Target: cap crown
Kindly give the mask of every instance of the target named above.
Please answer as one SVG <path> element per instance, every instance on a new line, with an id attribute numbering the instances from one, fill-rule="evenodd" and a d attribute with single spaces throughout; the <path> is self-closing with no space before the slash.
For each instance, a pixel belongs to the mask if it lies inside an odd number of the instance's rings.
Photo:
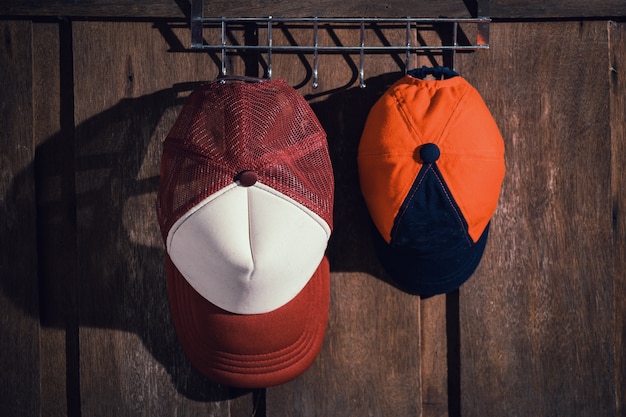
<path id="1" fill-rule="evenodd" d="M 358 162 L 361 189 L 371 216 L 380 234 L 374 238 L 381 264 L 400 287 L 411 293 L 427 296 L 454 291 L 472 275 L 479 263 L 486 245 L 491 217 L 495 211 L 505 170 L 503 140 L 494 120 L 478 92 L 459 76 L 443 80 L 426 80 L 412 77 L 413 71 L 387 90 L 370 111 L 359 145 Z"/>
<path id="2" fill-rule="evenodd" d="M 281 79 L 257 83 L 209 83 L 195 90 L 189 97 L 165 141 L 161 167 L 161 178 L 157 208 L 158 218 L 164 239 L 172 225 L 186 212 L 208 196 L 233 183 L 240 172 L 251 170 L 256 171 L 260 182 L 288 196 L 317 214 L 332 226 L 332 196 L 334 185 L 325 132 L 303 97 Z"/>
<path id="3" fill-rule="evenodd" d="M 394 222 L 424 163 L 420 156 L 420 148 L 428 144 L 435 144 L 441 153 L 435 163 L 451 195 L 467 223 L 469 236 L 476 242 L 480 238 L 496 208 L 505 169 L 503 156 L 504 146 L 499 130 L 491 114 L 477 91 L 461 77 L 444 80 L 423 80 L 405 76 L 391 87 L 372 108 L 366 123 L 359 147 L 359 172 L 362 191 L 372 218 L 383 238 L 389 243 Z"/>
<path id="4" fill-rule="evenodd" d="M 201 87 L 191 94 L 165 141 L 161 169 L 161 180 L 157 203 L 157 212 L 166 249 L 172 261 L 191 286 L 210 302 L 225 310 L 240 314 L 260 314 L 279 308 L 298 294 L 310 279 L 322 259 L 332 227 L 333 178 L 325 133 L 306 101 L 281 79 L 252 84 L 214 82 Z"/>

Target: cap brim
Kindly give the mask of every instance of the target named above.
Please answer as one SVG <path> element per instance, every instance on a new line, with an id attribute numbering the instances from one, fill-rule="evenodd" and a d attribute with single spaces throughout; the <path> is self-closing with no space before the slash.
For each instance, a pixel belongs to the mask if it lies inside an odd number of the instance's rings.
<path id="1" fill-rule="evenodd" d="M 469 279 L 479 265 L 486 246 L 489 228 L 488 224 L 477 242 L 464 248 L 451 248 L 447 251 L 438 251 L 435 256 L 433 253 L 421 254 L 416 251 L 404 248 L 397 248 L 386 242 L 379 233 L 375 233 L 375 247 L 378 253 L 381 263 L 398 287 L 403 291 L 425 297 L 452 292 L 457 289 Z"/>
<path id="2" fill-rule="evenodd" d="M 170 308 L 179 341 L 194 367 L 211 379 L 222 384 L 242 388 L 258 388 L 278 385 L 292 380 L 308 369 L 318 355 L 322 345 L 327 324 L 330 293 L 330 273 L 328 260 L 324 257 L 308 283 L 298 295 L 282 307 L 268 313 L 245 315 L 228 312 L 212 304 L 195 291 L 176 268 L 166 253 L 166 267 Z"/>

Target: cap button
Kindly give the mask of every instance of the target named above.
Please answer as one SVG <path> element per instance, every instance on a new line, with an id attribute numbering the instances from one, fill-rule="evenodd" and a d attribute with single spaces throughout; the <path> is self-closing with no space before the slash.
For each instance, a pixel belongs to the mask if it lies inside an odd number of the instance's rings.
<path id="1" fill-rule="evenodd" d="M 420 158 L 424 164 L 434 163 L 440 156 L 440 152 L 439 148 L 436 144 L 432 143 L 426 143 L 420 147 L 419 152 Z"/>
<path id="2" fill-rule="evenodd" d="M 247 171 L 243 171 L 238 175 L 240 183 L 242 186 L 247 187 L 254 185 L 257 181 L 258 179 L 258 175 L 255 171 L 249 170 L 245 170 Z"/>

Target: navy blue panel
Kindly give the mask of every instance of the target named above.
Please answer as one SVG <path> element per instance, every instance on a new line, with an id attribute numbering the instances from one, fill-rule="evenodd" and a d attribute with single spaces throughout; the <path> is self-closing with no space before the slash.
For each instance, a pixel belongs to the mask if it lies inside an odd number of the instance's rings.
<path id="1" fill-rule="evenodd" d="M 382 264 L 397 283 L 405 291 L 426 296 L 453 291 L 469 278 L 479 264 L 488 237 L 488 226 L 478 242 L 473 242 L 467 231 L 467 224 L 434 162 L 423 166 L 400 210 L 393 227 L 391 243 L 387 244 L 380 238 L 377 246 Z"/>
<path id="2" fill-rule="evenodd" d="M 472 242 L 467 232 L 467 224 L 446 185 L 436 164 L 426 164 L 422 168 L 400 210 L 395 220 L 391 233 L 392 239 L 390 244 L 394 247 L 405 247 L 416 251 L 417 255 L 435 256 L 439 253 L 454 250 L 464 251 L 471 246 Z"/>

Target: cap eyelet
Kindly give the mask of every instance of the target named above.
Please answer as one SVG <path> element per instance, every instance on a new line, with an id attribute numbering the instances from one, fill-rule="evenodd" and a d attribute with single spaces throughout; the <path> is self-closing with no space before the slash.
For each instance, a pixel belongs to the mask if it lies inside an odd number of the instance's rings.
<path id="1" fill-rule="evenodd" d="M 258 180 L 258 175 L 256 171 L 250 170 L 244 170 L 237 175 L 236 180 L 238 180 L 242 186 L 247 187 L 254 185 Z"/>
<path id="2" fill-rule="evenodd" d="M 425 164 L 435 163 L 440 157 L 440 149 L 436 144 L 432 143 L 426 143 L 419 148 L 419 153 L 421 161 Z"/>

